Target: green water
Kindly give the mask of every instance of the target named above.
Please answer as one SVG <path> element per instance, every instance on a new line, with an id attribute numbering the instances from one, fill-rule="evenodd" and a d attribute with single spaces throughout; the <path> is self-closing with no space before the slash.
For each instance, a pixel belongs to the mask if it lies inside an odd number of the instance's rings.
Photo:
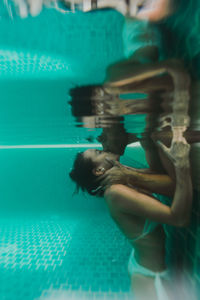
<path id="1" fill-rule="evenodd" d="M 103 199 L 91 197 L 87 195 L 72 195 L 75 188 L 68 176 L 68 172 L 72 165 L 73 159 L 78 150 L 84 152 L 85 148 L 67 149 L 25 149 L 1 150 L 0 162 L 1 166 L 0 175 L 0 190 L 1 204 L 0 225 L 1 235 L 0 258 L 0 299 L 12 300 L 55 299 L 132 299 L 134 295 L 130 294 L 130 282 L 127 271 L 127 263 L 130 250 L 130 245 L 111 219 L 109 215 Z M 126 155 L 122 162 L 131 164 L 129 159 L 134 155 L 135 160 L 145 162 L 144 153 L 138 148 L 127 148 Z"/>
<path id="2" fill-rule="evenodd" d="M 81 13 L 62 15 L 55 11 L 46 9 L 36 18 L 21 19 L 17 17 L 13 20 L 7 18 L 5 11 L 0 21 L 1 26 L 0 33 L 0 146 L 14 146 L 14 149 L 5 148 L 0 150 L 0 206 L 1 210 L 0 225 L 1 238 L 0 257 L 0 300 L 25 300 L 41 299 L 45 300 L 82 299 L 130 299 L 130 284 L 127 272 L 127 262 L 130 248 L 127 242 L 110 219 L 102 199 L 94 199 L 88 196 L 72 196 L 75 188 L 68 176 L 76 152 L 85 150 L 80 144 L 89 144 L 87 137 L 97 137 L 101 131 L 75 127 L 75 123 L 70 111 L 68 90 L 72 87 L 79 85 L 104 82 L 107 66 L 123 58 L 122 30 L 124 21 L 121 15 L 113 11 L 98 12 L 85 15 Z M 171 40 L 171 46 L 165 50 L 165 55 L 171 57 L 172 53 L 184 58 L 187 65 L 196 77 L 198 76 L 198 57 L 200 46 L 198 34 L 199 18 L 198 2 L 190 0 L 188 5 L 186 0 L 178 15 L 173 17 L 166 23 L 160 24 L 161 30 L 166 30 L 168 41 L 172 37 L 171 31 L 177 34 Z M 127 116 L 125 126 L 129 132 L 134 127 L 134 132 L 139 133 L 143 132 L 145 121 L 144 116 Z M 145 164 L 144 154 L 140 148 L 127 149 L 125 163 L 130 164 L 130 157 Z M 28 149 L 18 148 L 28 145 L 36 145 L 36 150 L 32 146 Z M 55 145 L 64 145 L 68 147 L 55 149 Z M 190 23 L 190 19 L 194 20 L 192 27 Z M 69 147 L 77 144 L 77 148 Z M 37 149 L 41 145 L 44 149 Z M 50 145 L 50 149 L 44 148 Z M 0 7 L 3 11 L 2 2 Z"/>

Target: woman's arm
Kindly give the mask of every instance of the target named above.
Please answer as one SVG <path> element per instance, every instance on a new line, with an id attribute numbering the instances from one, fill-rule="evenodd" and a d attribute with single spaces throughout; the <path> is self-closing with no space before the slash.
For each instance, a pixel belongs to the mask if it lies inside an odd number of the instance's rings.
<path id="1" fill-rule="evenodd" d="M 113 206 L 118 209 L 122 212 L 127 214 L 131 214 L 136 216 L 140 216 L 157 222 L 164 223 L 176 226 L 183 226 L 188 224 L 191 208 L 191 182 L 190 177 L 189 170 L 180 167 L 177 171 L 178 178 L 176 188 L 171 207 L 163 204 L 154 198 L 145 194 L 139 192 L 134 189 L 128 187 L 120 184 L 114 185 L 107 189 L 104 195 L 109 205 Z M 187 184 L 188 185 L 184 184 L 186 179 Z"/>
<path id="2" fill-rule="evenodd" d="M 170 207 L 160 202 L 154 198 L 145 194 L 140 193 L 134 189 L 128 187 L 120 184 L 113 185 L 106 189 L 105 194 L 104 194 L 108 204 L 124 213 L 142 217 L 150 219 L 154 221 L 168 224 L 176 226 L 184 226 L 188 224 L 190 217 L 192 202 L 192 185 L 190 172 L 189 157 L 189 153 L 190 145 L 181 142 L 177 143 L 174 143 L 170 149 L 170 151 L 164 150 L 170 152 L 171 157 L 175 158 L 174 164 L 175 168 L 176 180 L 176 185 L 172 203 Z"/>

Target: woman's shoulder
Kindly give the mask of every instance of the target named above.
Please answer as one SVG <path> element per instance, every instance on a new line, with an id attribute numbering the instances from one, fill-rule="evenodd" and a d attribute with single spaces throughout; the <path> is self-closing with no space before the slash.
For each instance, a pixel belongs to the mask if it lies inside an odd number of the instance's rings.
<path id="1" fill-rule="evenodd" d="M 123 191 L 123 189 L 124 185 L 120 184 L 114 184 L 112 185 L 107 188 L 106 189 L 104 193 L 104 197 L 106 198 L 110 198 L 117 195 L 119 193 Z"/>
<path id="2" fill-rule="evenodd" d="M 122 184 L 113 184 L 105 190 L 104 195 L 104 199 L 111 210 L 111 208 L 118 211 L 124 212 L 125 209 L 127 205 L 126 197 L 127 192 L 130 193 L 130 192 L 133 193 L 134 191 L 134 190 Z"/>

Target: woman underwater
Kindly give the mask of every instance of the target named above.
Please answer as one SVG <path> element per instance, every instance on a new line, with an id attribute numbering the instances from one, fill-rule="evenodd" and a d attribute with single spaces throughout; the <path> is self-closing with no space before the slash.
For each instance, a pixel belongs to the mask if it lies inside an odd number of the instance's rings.
<path id="1" fill-rule="evenodd" d="M 122 0 L 57 0 L 59 1 L 51 0 L 12 0 L 19 9 L 19 13 L 22 17 L 26 17 L 29 13 L 33 16 L 38 15 L 41 11 L 43 6 L 54 5 L 57 7 L 56 3 L 60 2 L 69 7 L 73 9 L 77 8 L 86 12 L 93 10 L 107 8 L 112 8 L 118 10 L 120 13 L 141 19 L 147 19 L 151 21 L 158 21 L 164 18 L 172 13 L 173 9 L 172 0 L 133 0 L 135 1 L 127 0 L 128 1 Z"/>
<path id="2" fill-rule="evenodd" d="M 165 264 L 165 234 L 163 228 L 160 224 L 168 224 L 179 227 L 188 225 L 190 217 L 192 198 L 192 188 L 190 172 L 189 153 L 190 147 L 184 139 L 181 141 L 172 143 L 170 149 L 159 143 L 163 155 L 168 157 L 174 165 L 174 170 L 176 177 L 176 184 L 168 175 L 162 174 L 156 174 L 149 169 L 145 170 L 133 169 L 120 164 L 118 161 L 119 155 L 107 152 L 91 149 L 78 154 L 74 163 L 73 169 L 70 173 L 71 179 L 76 183 L 78 187 L 92 195 L 97 196 L 103 196 L 107 204 L 111 216 L 117 225 L 130 242 L 133 248 L 130 258 L 128 268 L 131 279 L 131 286 L 137 299 L 160 299 L 158 300 L 172 299 L 167 285 L 169 273 Z M 170 207 L 160 202 L 159 197 L 156 193 L 174 197 Z"/>

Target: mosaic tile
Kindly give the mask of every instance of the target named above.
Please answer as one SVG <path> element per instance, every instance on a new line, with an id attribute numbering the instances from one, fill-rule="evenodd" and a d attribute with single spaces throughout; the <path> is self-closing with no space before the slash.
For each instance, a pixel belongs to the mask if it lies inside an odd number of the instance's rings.
<path id="1" fill-rule="evenodd" d="M 85 215 L 80 213 L 74 216 L 70 215 L 59 217 L 53 220 L 48 216 L 27 218 L 25 217 L 18 218 L 8 217 L 0 218 L 0 227 L 2 239 L 0 250 L 0 299 L 11 300 L 39 300 L 52 299 L 57 300 L 70 299 L 128 299 L 132 296 L 130 293 L 130 281 L 127 272 L 127 263 L 130 250 L 129 244 L 119 231 L 116 226 L 107 214 L 103 213 L 93 216 L 89 214 Z"/>

